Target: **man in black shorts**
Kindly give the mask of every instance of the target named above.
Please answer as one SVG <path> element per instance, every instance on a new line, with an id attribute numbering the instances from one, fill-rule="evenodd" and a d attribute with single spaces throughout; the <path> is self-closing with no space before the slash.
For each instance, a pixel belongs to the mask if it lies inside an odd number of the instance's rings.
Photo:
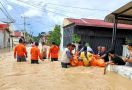
<path id="1" fill-rule="evenodd" d="M 14 58 L 16 59 L 17 57 L 17 62 L 25 62 L 26 61 L 27 53 L 26 48 L 23 43 L 23 40 L 21 38 L 19 41 L 19 44 L 15 47 L 14 52 Z"/>
<path id="2" fill-rule="evenodd" d="M 39 64 L 38 60 L 40 57 L 40 61 L 41 59 L 43 62 L 42 57 L 40 53 L 40 49 L 37 47 L 39 46 L 38 42 L 35 42 L 35 46 L 31 48 L 30 55 L 31 53 L 31 64 Z"/>
<path id="3" fill-rule="evenodd" d="M 52 44 L 49 50 L 48 59 L 52 58 L 51 59 L 51 62 L 56 61 L 58 61 L 59 48 L 55 43 L 56 42 L 52 42 Z"/>

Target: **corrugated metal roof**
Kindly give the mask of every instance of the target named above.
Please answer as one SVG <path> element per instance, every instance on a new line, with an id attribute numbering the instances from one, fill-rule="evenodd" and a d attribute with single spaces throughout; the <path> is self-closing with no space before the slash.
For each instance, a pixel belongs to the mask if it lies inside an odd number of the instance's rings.
<path id="1" fill-rule="evenodd" d="M 14 31 L 12 34 L 12 36 L 16 37 L 20 37 L 24 35 L 23 34 L 22 32 Z"/>
<path id="2" fill-rule="evenodd" d="M 88 19 L 84 18 L 80 19 L 69 18 L 65 18 L 76 25 L 83 26 L 88 26 L 99 27 L 112 28 L 113 28 L 113 23 L 105 22 L 104 20 L 92 19 Z M 118 24 L 118 29 L 125 29 L 132 30 L 132 25 L 120 24 Z"/>
<path id="3" fill-rule="evenodd" d="M 0 24 L 0 29 L 4 29 L 9 28 L 9 25 L 7 24 Z"/>
<path id="4" fill-rule="evenodd" d="M 117 17 L 120 17 L 120 20 L 118 20 L 118 23 L 128 24 L 132 25 L 132 1 L 128 3 L 115 11 L 114 11 L 110 14 L 105 17 L 105 21 L 110 22 L 114 22 L 114 16 L 117 15 Z M 129 20 L 126 20 L 127 19 Z"/>

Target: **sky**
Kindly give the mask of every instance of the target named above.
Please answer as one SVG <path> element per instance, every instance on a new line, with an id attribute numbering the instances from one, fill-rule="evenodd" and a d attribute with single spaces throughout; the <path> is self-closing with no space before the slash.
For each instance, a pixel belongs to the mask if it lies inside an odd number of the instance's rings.
<path id="1" fill-rule="evenodd" d="M 2 5 L 0 4 L 0 8 L 4 8 L 1 6 L 3 5 L 9 14 L 15 21 L 16 22 L 12 24 L 14 30 L 24 30 L 24 24 L 23 26 L 24 21 L 24 17 L 26 17 L 25 22 L 26 20 L 26 31 L 33 34 L 33 35 L 37 36 L 39 34 L 37 33 L 46 32 L 53 30 L 53 29 L 56 24 L 63 25 L 63 22 L 64 18 L 82 18 L 95 19 L 99 19 L 104 20 L 105 16 L 109 14 L 113 11 L 114 11 L 132 0 L 0 0 L 0 1 L 2 4 Z M 0 11 L 0 21 L 8 20 L 5 14 L 4 15 L 2 11 Z"/>

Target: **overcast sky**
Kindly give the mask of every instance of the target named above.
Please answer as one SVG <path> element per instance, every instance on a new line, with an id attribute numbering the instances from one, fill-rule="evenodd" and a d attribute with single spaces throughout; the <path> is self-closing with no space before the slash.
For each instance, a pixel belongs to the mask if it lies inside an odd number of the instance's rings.
<path id="1" fill-rule="evenodd" d="M 36 35 L 41 32 L 47 32 L 53 29 L 54 25 L 56 24 L 60 24 L 62 25 L 64 17 L 65 18 L 84 18 L 97 19 L 101 19 L 103 20 L 105 16 L 115 10 L 129 2 L 132 1 L 132 0 L 0 0 L 7 10 L 12 17 L 12 18 L 16 20 L 16 21 L 14 24 L 15 29 L 18 30 L 23 30 L 23 18 L 21 17 L 27 17 L 26 20 L 26 30 L 29 32 L 33 32 L 34 35 Z M 0 20 L 4 19 L 2 18 L 6 18 L 4 14 L 0 11 Z M 0 7 L 2 7 L 1 4 Z"/>

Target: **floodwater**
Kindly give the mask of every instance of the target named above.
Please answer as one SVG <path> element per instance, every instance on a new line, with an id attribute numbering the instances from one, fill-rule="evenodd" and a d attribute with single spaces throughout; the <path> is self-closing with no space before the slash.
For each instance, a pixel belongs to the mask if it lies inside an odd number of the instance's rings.
<path id="1" fill-rule="evenodd" d="M 109 72 L 105 75 L 103 75 L 103 68 L 89 67 L 77 67 L 65 69 L 62 69 L 59 62 L 50 62 L 47 60 L 43 62 L 41 62 L 41 60 L 39 65 L 31 65 L 29 60 L 28 58 L 28 62 L 19 63 L 14 60 L 13 57 L 13 52 L 9 52 L 9 53 L 0 54 L 0 90 L 131 90 L 132 86 L 132 80 L 130 80 L 121 76 L 116 74 L 116 73 Z"/>

